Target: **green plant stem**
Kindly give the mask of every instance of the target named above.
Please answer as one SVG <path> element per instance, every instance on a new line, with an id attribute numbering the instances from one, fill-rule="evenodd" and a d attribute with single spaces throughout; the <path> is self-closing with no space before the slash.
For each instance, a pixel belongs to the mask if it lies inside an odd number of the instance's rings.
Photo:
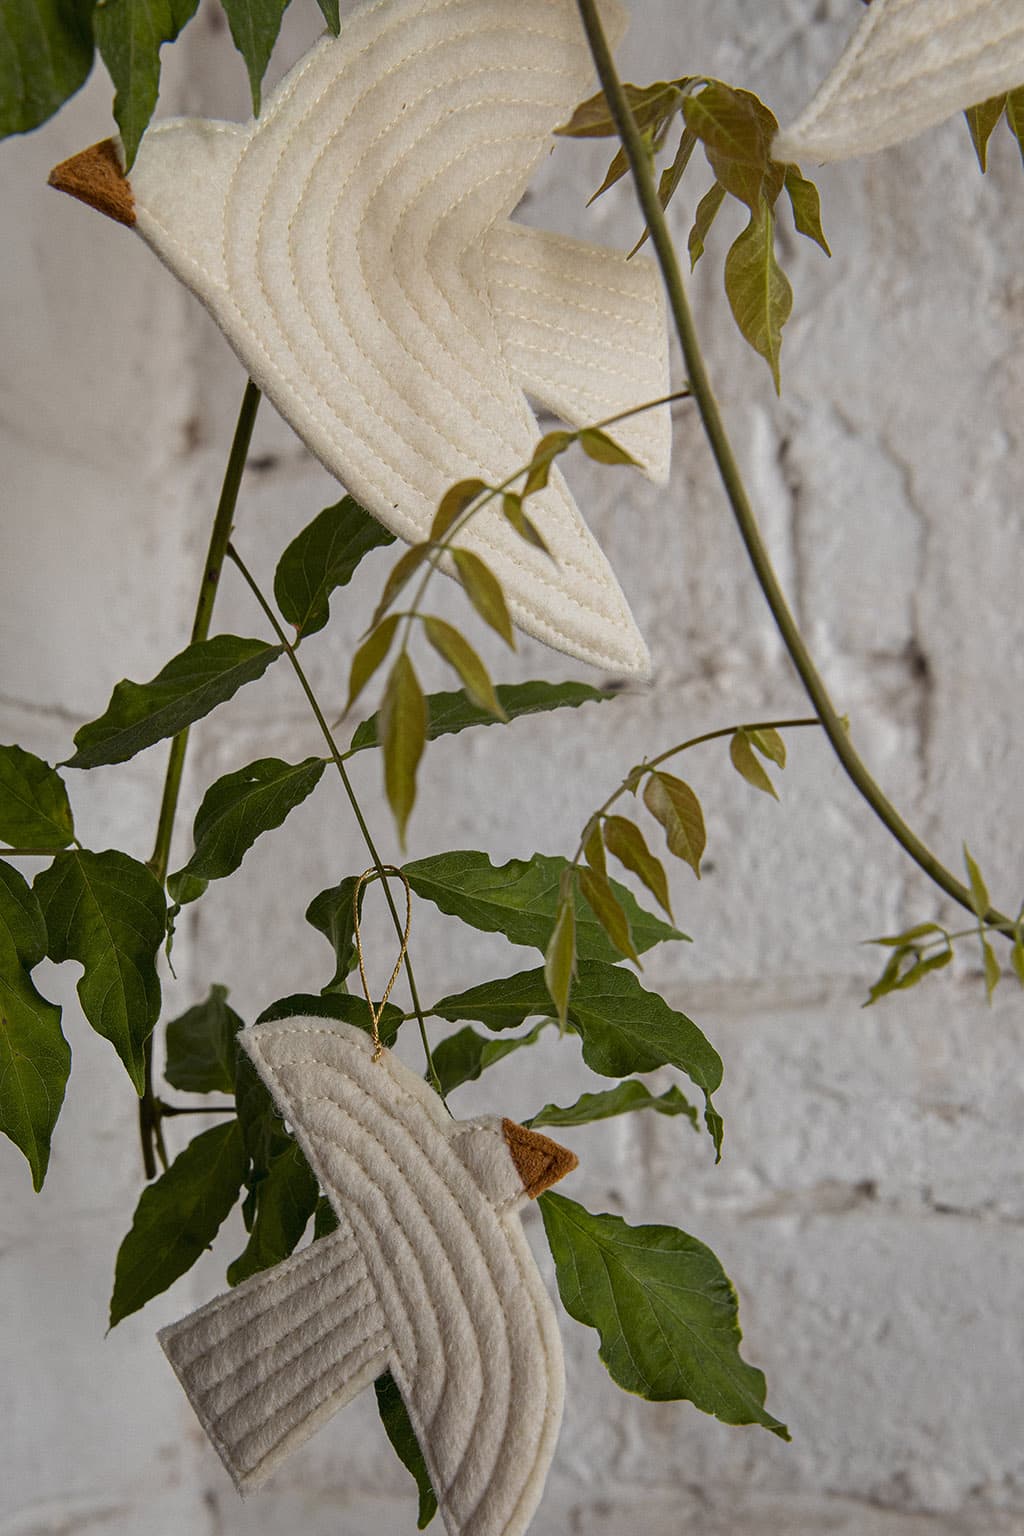
<path id="1" fill-rule="evenodd" d="M 232 1103 L 226 1104 L 195 1106 L 181 1106 L 169 1104 L 157 1098 L 156 1103 L 158 1116 L 162 1118 L 175 1117 L 184 1115 L 224 1113 L 232 1114 L 236 1113 L 236 1106 Z"/>
<path id="2" fill-rule="evenodd" d="M 273 609 L 237 551 L 229 541 L 226 554 L 239 571 L 267 619 L 287 655 L 329 749 L 330 757 L 337 769 L 352 810 L 382 887 L 399 941 L 403 937 L 404 927 L 390 890 L 384 865 L 358 801 L 341 753 L 296 652 Z M 404 960 L 415 1015 L 417 1019 L 431 1083 L 447 1108 L 438 1074 L 435 1067 L 426 1029 L 425 1018 L 410 957 L 407 950 Z"/>
<path id="3" fill-rule="evenodd" d="M 190 642 L 194 644 L 207 638 L 247 456 L 261 395 L 256 385 L 248 379 L 241 405 L 212 528 L 193 620 Z M 149 866 L 162 886 L 166 883 L 174 823 L 181 787 L 189 733 L 187 728 L 172 739 L 161 801 L 155 843 Z M 144 1090 L 139 1105 L 139 1126 L 146 1179 L 154 1178 L 156 1171 L 154 1147 L 162 1165 L 166 1168 L 167 1159 L 153 1085 L 151 1040 L 146 1043 L 144 1055 Z"/>
<path id="4" fill-rule="evenodd" d="M 0 847 L 0 858 L 13 857 L 24 857 L 53 858 L 63 853 L 67 852 L 67 848 L 53 849 L 39 849 L 10 847 Z"/>
<path id="5" fill-rule="evenodd" d="M 652 158 L 638 128 L 615 67 L 594 0 L 576 0 L 600 82 L 631 169 L 633 181 L 664 282 L 686 366 L 689 385 L 746 551 L 784 644 L 838 760 L 862 797 L 905 851 L 937 886 L 968 911 L 972 910 L 970 890 L 937 857 L 901 817 L 868 770 L 852 743 L 845 723 L 837 711 L 785 599 L 751 505 L 708 376 L 671 236 L 655 183 Z M 984 920 L 994 927 L 1011 922 L 1004 914 L 990 906 Z"/>
<path id="6" fill-rule="evenodd" d="M 701 744 L 735 735 L 738 730 L 761 731 L 812 727 L 822 725 L 817 717 L 796 718 L 756 722 L 721 728 L 698 735 L 672 747 L 639 765 L 620 784 L 588 820 L 572 863 L 575 868 L 583 855 L 588 829 L 606 814 L 615 802 L 632 788 L 638 777 L 655 770 L 659 765 L 677 755 Z"/>

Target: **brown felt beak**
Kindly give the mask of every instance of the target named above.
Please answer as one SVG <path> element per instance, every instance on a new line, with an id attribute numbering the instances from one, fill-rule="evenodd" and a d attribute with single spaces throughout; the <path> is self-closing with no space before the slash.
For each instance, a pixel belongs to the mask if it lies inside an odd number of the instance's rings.
<path id="1" fill-rule="evenodd" d="M 532 1200 L 559 1181 L 578 1166 L 578 1160 L 575 1154 L 549 1138 L 506 1118 L 502 1123 L 503 1132 L 525 1192 Z"/>
<path id="2" fill-rule="evenodd" d="M 50 185 L 82 201 L 109 217 L 130 227 L 136 223 L 134 198 L 129 180 L 123 172 L 119 152 L 114 140 L 107 139 L 57 165 L 47 178 Z"/>

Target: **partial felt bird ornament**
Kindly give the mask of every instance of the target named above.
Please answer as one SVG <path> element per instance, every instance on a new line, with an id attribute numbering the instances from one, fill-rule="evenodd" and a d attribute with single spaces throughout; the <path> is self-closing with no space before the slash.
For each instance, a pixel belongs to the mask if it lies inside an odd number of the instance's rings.
<path id="1" fill-rule="evenodd" d="M 56 168 L 50 181 L 132 227 L 208 308 L 251 375 L 318 458 L 376 518 L 407 542 L 424 539 L 443 491 L 466 477 L 497 484 L 528 462 L 539 435 L 531 400 L 579 427 L 668 393 L 667 329 L 655 264 L 509 221 L 556 129 L 593 85 L 593 70 L 574 0 L 376 0 L 345 12 L 340 36 L 321 39 L 272 93 L 260 118 L 245 125 L 185 118 L 157 124 L 147 132 L 128 178 L 118 141 L 107 141 Z M 615 576 L 557 469 L 530 509 L 555 559 L 525 543 L 496 510 L 486 508 L 457 539 L 485 559 L 503 585 L 514 622 L 540 640 L 618 675 L 645 676 L 649 655 Z M 664 406 L 612 428 L 615 438 L 658 483 L 668 478 L 671 420 Z M 601 0 L 609 30 L 621 37 L 626 16 L 617 0 Z"/>
<path id="2" fill-rule="evenodd" d="M 775 138 L 772 153 L 778 161 L 834 161 L 887 148 L 940 123 L 950 116 L 1024 84 L 1024 0 L 872 0 L 842 57 L 801 115 Z"/>
<path id="3" fill-rule="evenodd" d="M 161 1342 L 214 1446 L 241 1491 L 258 1485 L 289 1452 L 389 1368 L 407 1407 L 450 1536 L 518 1536 L 526 1530 L 542 1491 L 560 1426 L 564 1389 L 563 1355 L 555 1312 L 521 1228 L 519 1208 L 576 1166 L 575 1156 L 545 1136 L 495 1116 L 455 1122 L 430 1087 L 354 1025 L 293 1017 L 252 1027 L 238 1037 L 291 1127 L 337 1216 L 339 1227 L 272 1270 L 256 1276 L 162 1333 Z"/>

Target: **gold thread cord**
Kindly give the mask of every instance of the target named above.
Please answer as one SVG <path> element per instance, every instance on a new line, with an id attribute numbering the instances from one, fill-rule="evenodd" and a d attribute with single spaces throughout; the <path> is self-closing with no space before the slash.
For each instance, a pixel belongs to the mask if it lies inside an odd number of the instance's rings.
<path id="1" fill-rule="evenodd" d="M 360 978 L 370 1014 L 374 1047 L 372 1061 L 379 1062 L 384 1049 L 380 1036 L 380 1020 L 393 988 L 398 978 L 407 953 L 411 927 L 411 888 L 403 870 L 393 865 L 383 865 L 380 872 L 375 866 L 365 870 L 358 879 L 353 898 L 353 928 Z M 360 925 L 359 905 L 363 886 L 368 882 L 379 877 L 381 871 L 385 878 L 391 874 L 397 876 L 404 886 L 406 898 L 406 919 L 398 958 L 379 1004 L 374 1006 L 366 973 Z"/>

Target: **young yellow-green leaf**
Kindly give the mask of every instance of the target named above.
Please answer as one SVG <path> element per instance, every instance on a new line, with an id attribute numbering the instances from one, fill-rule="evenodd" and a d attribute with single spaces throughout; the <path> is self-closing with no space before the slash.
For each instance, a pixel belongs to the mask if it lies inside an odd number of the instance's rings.
<path id="1" fill-rule="evenodd" d="M 233 1287 L 255 1274 L 277 1265 L 292 1254 L 303 1236 L 317 1204 L 319 1193 L 316 1179 L 299 1147 L 293 1142 L 271 1161 L 268 1173 L 254 1187 L 256 1211 L 247 1246 L 242 1254 L 229 1265 L 226 1278 Z"/>
<path id="2" fill-rule="evenodd" d="M 17 745 L 0 746 L 0 838 L 13 847 L 49 850 L 63 847 L 70 843 L 74 834 L 72 813 L 63 781 L 50 765 Z"/>
<path id="3" fill-rule="evenodd" d="M 1007 96 L 1003 93 L 966 109 L 964 115 L 967 122 L 980 168 L 983 174 L 987 171 L 987 150 L 990 137 L 1002 116 L 1006 106 Z"/>
<path id="4" fill-rule="evenodd" d="M 944 968 L 953 961 L 953 949 L 949 947 L 931 956 L 926 956 L 913 945 L 906 945 L 897 949 L 890 958 L 879 979 L 871 988 L 864 1007 L 870 1006 L 882 997 L 899 990 L 906 990 L 915 986 L 932 972 Z"/>
<path id="5" fill-rule="evenodd" d="M 334 591 L 348 584 L 364 556 L 374 549 L 394 544 L 394 536 L 372 517 L 350 496 L 323 510 L 287 547 L 277 565 L 274 581 L 274 595 L 281 613 L 302 639 L 324 628 L 328 624 L 330 598 Z"/>
<path id="6" fill-rule="evenodd" d="M 984 966 L 984 974 L 987 1000 L 990 1004 L 992 995 L 1001 977 L 1001 969 L 992 946 L 986 938 L 982 937 L 981 941 L 982 945 Z"/>
<path id="7" fill-rule="evenodd" d="M 644 128 L 661 125 L 675 115 L 682 101 L 682 88 L 689 84 L 690 76 L 671 82 L 659 81 L 643 88 L 624 82 L 623 89 L 638 126 Z M 570 122 L 554 130 L 557 135 L 571 137 L 608 137 L 618 135 L 614 119 L 603 92 L 599 91 L 576 108 Z"/>
<path id="8" fill-rule="evenodd" d="M 796 165 L 790 164 L 785 167 L 785 188 L 790 201 L 795 225 L 798 232 L 813 241 L 831 258 L 831 252 L 821 226 L 820 198 L 816 185 L 808 179 L 804 178 Z"/>
<path id="9" fill-rule="evenodd" d="M 1024 161 L 1024 86 L 1015 89 L 1007 94 L 1006 101 L 1006 113 L 1007 121 L 1017 141 L 1021 156 Z"/>
<path id="10" fill-rule="evenodd" d="M 86 1018 L 94 1030 L 113 1044 L 140 1095 L 144 1085 L 144 1047 L 159 1015 L 161 995 L 155 960 L 166 934 L 166 908 L 163 890 L 149 868 L 119 851 L 92 852 L 76 850 L 60 853 L 50 867 L 37 876 L 33 886 L 46 924 L 48 957 L 58 963 L 74 959 L 85 969 L 76 989 Z"/>
<path id="11" fill-rule="evenodd" d="M 345 709 L 346 714 L 388 655 L 400 620 L 398 615 L 390 615 L 377 624 L 356 651 L 351 665 L 348 697 Z"/>
<path id="12" fill-rule="evenodd" d="M 514 651 L 515 640 L 506 601 L 500 583 L 483 560 L 472 552 L 462 549 L 454 549 L 452 555 L 460 578 L 473 605 L 479 614 L 503 639 Z"/>
<path id="13" fill-rule="evenodd" d="M 84 84 L 92 67 L 94 51 L 92 24 L 93 0 L 5 0 L 0 10 L 0 138 L 34 129 L 48 119 Z"/>
<path id="14" fill-rule="evenodd" d="M 763 201 L 772 207 L 782 187 L 784 172 L 770 157 L 770 146 L 778 125 L 774 116 L 753 93 L 732 88 L 719 81 L 709 81 L 701 91 L 687 97 L 683 108 L 687 126 L 702 141 L 708 161 L 719 183 L 731 194 L 744 202 L 754 217 Z"/>
<path id="15" fill-rule="evenodd" d="M 318 3 L 330 30 L 336 37 L 340 33 L 339 0 L 318 0 Z"/>
<path id="16" fill-rule="evenodd" d="M 464 1083 L 477 1080 L 485 1070 L 519 1049 L 533 1045 L 549 1025 L 545 1020 L 526 1035 L 504 1040 L 489 1040 L 467 1027 L 444 1039 L 433 1050 L 433 1063 L 445 1097 Z"/>
<path id="17" fill-rule="evenodd" d="M 482 851 L 454 850 L 404 865 L 404 871 L 415 893 L 438 906 L 440 910 L 483 932 L 502 932 L 511 943 L 546 950 L 559 911 L 561 882 L 571 867 L 565 858 L 537 855 L 528 860 L 513 860 L 496 868 Z M 612 881 L 613 894 L 627 912 L 635 948 L 641 954 L 661 942 L 684 939 L 685 935 L 640 907 L 626 887 Z M 585 902 L 576 896 L 576 943 L 580 960 L 618 961 L 619 955 Z"/>
<path id="18" fill-rule="evenodd" d="M 972 910 L 979 919 L 983 919 L 990 905 L 990 899 L 986 884 L 978 866 L 965 843 L 963 847 L 965 863 L 969 878 Z"/>
<path id="19" fill-rule="evenodd" d="M 688 251 L 692 272 L 705 250 L 705 242 L 710 228 L 725 199 L 726 193 L 725 188 L 716 180 L 709 191 L 702 197 L 697 207 L 693 224 L 688 237 Z"/>
<path id="20" fill-rule="evenodd" d="M 561 430 L 548 433 L 542 437 L 535 448 L 527 474 L 522 494 L 524 498 L 546 487 L 549 480 L 551 467 L 555 459 L 568 450 L 575 440 L 574 434 Z"/>
<path id="21" fill-rule="evenodd" d="M 233 1118 L 198 1135 L 157 1180 L 144 1189 L 135 1212 L 132 1227 L 120 1246 L 116 1263 L 114 1287 L 110 1305 L 111 1328 L 153 1299 L 189 1270 L 213 1240 L 238 1199 L 246 1170 L 246 1154 L 239 1122 Z"/>
<path id="22" fill-rule="evenodd" d="M 73 737 L 77 750 L 66 766 L 87 769 L 125 761 L 161 740 L 172 737 L 232 697 L 243 686 L 261 677 L 274 660 L 283 654 L 283 648 L 260 640 L 221 635 L 192 644 L 169 662 L 149 683 L 137 684 L 127 679 L 116 684 L 104 715 L 80 727 Z"/>
<path id="23" fill-rule="evenodd" d="M 589 207 L 629 172 L 629 159 L 624 148 L 620 147 L 616 152 L 601 183 L 588 200 L 587 207 Z"/>
<path id="24" fill-rule="evenodd" d="M 661 863 L 650 851 L 639 827 L 625 817 L 608 816 L 604 824 L 604 836 L 607 849 L 627 870 L 636 875 L 653 895 L 670 919 L 674 921 L 670 903 L 668 883 L 664 868 Z"/>
<path id="25" fill-rule="evenodd" d="M 437 542 L 441 540 L 455 521 L 476 499 L 491 488 L 483 481 L 477 478 L 460 481 L 452 486 L 441 499 L 430 529 L 430 540 Z"/>
<path id="26" fill-rule="evenodd" d="M 167 1025 L 164 1077 L 171 1086 L 187 1092 L 220 1092 L 233 1095 L 235 1087 L 238 1031 L 243 1027 L 243 1021 L 227 1003 L 228 988 L 214 984 L 205 1001 L 190 1008 Z"/>
<path id="27" fill-rule="evenodd" d="M 917 939 L 932 934 L 940 934 L 945 931 L 935 922 L 928 921 L 913 926 L 897 935 L 879 937 L 865 942 L 892 948 L 907 946 Z"/>
<path id="28" fill-rule="evenodd" d="M 93 18 L 95 40 L 116 90 L 114 110 L 125 152 L 126 170 L 130 171 L 140 142 L 155 108 L 159 91 L 161 45 L 174 40 L 196 11 L 198 0 L 98 0 Z"/>
<path id="29" fill-rule="evenodd" d="M 605 431 L 594 428 L 585 428 L 579 434 L 579 441 L 586 455 L 596 462 L 611 465 L 636 466 L 637 462 L 634 457 L 616 443 Z"/>
<path id="30" fill-rule="evenodd" d="M 428 540 L 408 548 L 394 566 L 388 576 L 380 599 L 371 621 L 371 630 L 379 625 L 384 615 L 419 567 L 431 553 L 432 547 Z"/>
<path id="31" fill-rule="evenodd" d="M 613 945 L 620 953 L 635 962 L 639 967 L 641 963 L 633 943 L 628 919 L 625 912 L 613 893 L 607 878 L 591 868 L 583 867 L 578 870 L 579 888 Z"/>
<path id="32" fill-rule="evenodd" d="M 659 181 L 658 192 L 659 203 L 663 210 L 667 208 L 679 185 L 687 167 L 697 142 L 696 135 L 684 124 L 675 156 L 671 164 L 662 171 Z M 629 254 L 628 260 L 636 255 L 646 242 L 650 233 L 649 229 L 646 225 L 641 235 Z"/>
<path id="33" fill-rule="evenodd" d="M 762 199 L 753 213 L 746 229 L 739 235 L 726 256 L 724 273 L 726 291 L 735 320 L 744 338 L 768 362 L 777 392 L 781 393 L 779 362 L 782 329 L 791 313 L 793 300 L 791 285 L 776 261 L 774 246 L 774 216 L 767 202 Z"/>
<path id="34" fill-rule="evenodd" d="M 695 1129 L 699 1129 L 697 1111 L 675 1085 L 659 1096 L 653 1095 L 647 1086 L 635 1080 L 628 1080 L 607 1091 L 583 1094 L 572 1106 L 564 1107 L 547 1104 L 535 1115 L 522 1123 L 530 1127 L 575 1127 L 642 1110 L 652 1110 L 664 1116 L 685 1115 Z"/>
<path id="35" fill-rule="evenodd" d="M 700 879 L 700 864 L 706 845 L 706 832 L 701 805 L 694 791 L 684 781 L 659 771 L 650 774 L 644 786 L 643 799 L 649 811 L 664 828 L 669 851 L 687 863 Z"/>
<path id="36" fill-rule="evenodd" d="M 249 78 L 254 117 L 259 117 L 261 105 L 261 83 L 280 30 L 282 18 L 290 0 L 220 0 L 228 19 L 233 41 L 245 62 Z"/>
<path id="37" fill-rule="evenodd" d="M 389 674 L 380 713 L 386 793 L 403 847 L 405 842 L 405 830 L 415 801 L 417 768 L 425 745 L 427 716 L 425 699 L 412 663 L 406 652 L 401 651 Z"/>
<path id="38" fill-rule="evenodd" d="M 324 772 L 325 761 L 312 756 L 295 765 L 275 758 L 263 758 L 217 780 L 205 793 L 193 824 L 194 852 L 180 873 L 206 880 L 223 878 L 234 872 L 260 835 L 281 825 L 289 813 L 312 793 Z"/>
<path id="39" fill-rule="evenodd" d="M 787 754 L 784 740 L 776 729 L 747 727 L 745 733 L 751 744 L 759 753 L 782 769 L 786 768 Z"/>
<path id="40" fill-rule="evenodd" d="M 730 741 L 730 758 L 738 773 L 753 787 L 778 799 L 778 794 L 772 782 L 755 753 L 748 732 L 742 729 L 736 731 Z"/>
<path id="41" fill-rule="evenodd" d="M 607 879 L 607 871 L 602 826 L 600 820 L 596 818 L 589 824 L 584 841 L 583 851 L 588 864 L 603 879 Z"/>
<path id="42" fill-rule="evenodd" d="M 555 924 L 545 954 L 544 977 L 547 990 L 554 1005 L 559 1024 L 564 1026 L 567 1020 L 568 1003 L 573 980 L 576 970 L 576 925 L 574 904 L 571 899 L 560 903 Z"/>
<path id="43" fill-rule="evenodd" d="M 713 1253 L 694 1238 L 669 1226 L 631 1226 L 615 1215 L 594 1215 L 565 1196 L 549 1191 L 538 1200 L 554 1261 L 561 1300 L 572 1317 L 600 1334 L 600 1357 L 618 1386 L 653 1401 L 686 1399 L 728 1424 L 757 1424 L 788 1440 L 786 1427 L 765 1410 L 765 1376 L 741 1358 L 736 1293 Z"/>
<path id="44" fill-rule="evenodd" d="M 1019 930 L 1015 935 L 1012 953 L 1012 963 L 1014 971 L 1020 984 L 1024 988 L 1024 938 Z"/>
<path id="45" fill-rule="evenodd" d="M 477 706 L 501 721 L 508 719 L 497 698 L 492 682 L 480 657 L 459 631 L 445 621 L 433 616 L 426 616 L 423 621 L 427 639 L 433 647 L 457 672 L 471 701 Z"/>
<path id="46" fill-rule="evenodd" d="M 52 1134 L 61 1110 L 72 1057 L 61 1029 L 61 1009 L 39 994 L 29 972 L 45 958 L 47 943 L 45 922 L 38 901 L 18 870 L 0 861 L 0 1130 L 26 1155 L 35 1191 L 41 1190 L 48 1165 Z"/>
<path id="47" fill-rule="evenodd" d="M 423 1530 L 430 1524 L 436 1514 L 438 1505 L 424 1457 L 397 1384 L 390 1371 L 375 1380 L 374 1385 L 379 1414 L 386 1433 L 396 1453 L 415 1481 L 418 1493 L 417 1529 Z"/>
<path id="48" fill-rule="evenodd" d="M 565 707 L 577 708 L 584 703 L 606 701 L 618 696 L 615 690 L 600 690 L 586 684 L 570 682 L 555 685 L 541 680 L 518 684 L 499 684 L 495 690 L 498 701 L 508 721 Z M 464 691 L 434 693 L 427 697 L 428 716 L 427 741 L 475 727 L 495 724 L 496 717 L 472 703 Z M 375 714 L 359 725 L 349 746 L 352 753 L 379 746 L 379 717 Z"/>
<path id="49" fill-rule="evenodd" d="M 502 510 L 505 518 L 520 537 L 553 560 L 551 552 L 547 543 L 534 522 L 525 512 L 520 494 L 505 492 L 502 498 Z"/>

